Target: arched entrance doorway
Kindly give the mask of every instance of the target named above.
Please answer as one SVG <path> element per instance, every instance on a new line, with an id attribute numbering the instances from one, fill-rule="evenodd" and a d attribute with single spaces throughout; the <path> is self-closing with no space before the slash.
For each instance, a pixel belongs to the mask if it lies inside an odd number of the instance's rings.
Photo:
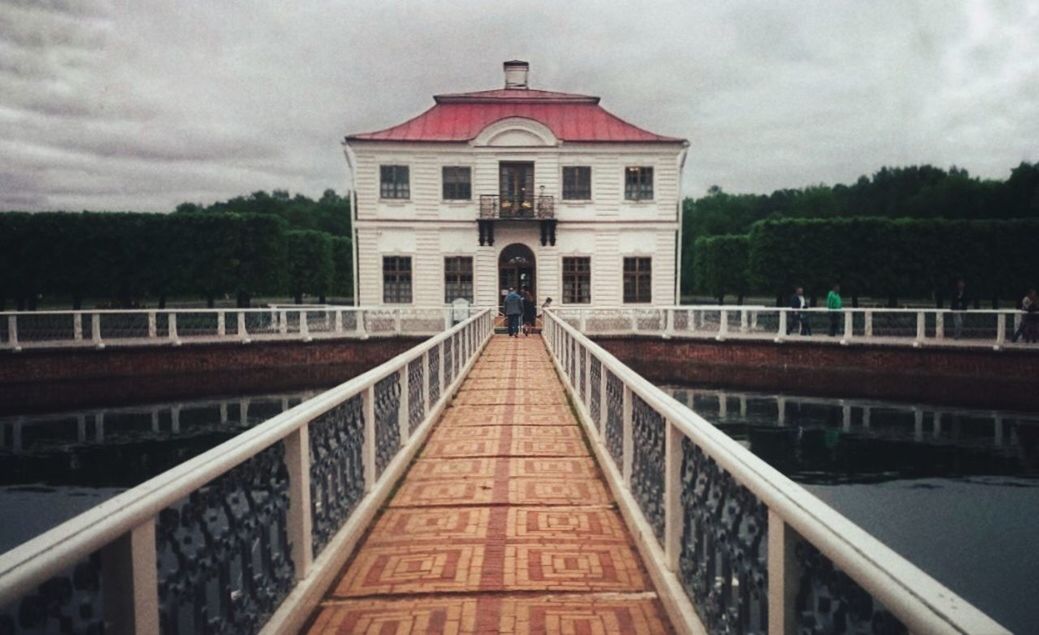
<path id="1" fill-rule="evenodd" d="M 499 258 L 499 307 L 503 308 L 504 298 L 510 287 L 519 291 L 523 288 L 528 288 L 533 297 L 537 299 L 535 278 L 536 268 L 535 257 L 533 251 L 525 245 L 518 243 L 507 245 L 501 252 Z"/>

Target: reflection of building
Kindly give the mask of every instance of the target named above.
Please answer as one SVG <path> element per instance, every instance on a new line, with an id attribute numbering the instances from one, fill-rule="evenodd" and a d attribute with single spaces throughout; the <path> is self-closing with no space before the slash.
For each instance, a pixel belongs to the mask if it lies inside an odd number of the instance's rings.
<path id="1" fill-rule="evenodd" d="M 505 62 L 505 89 L 435 96 L 435 106 L 415 118 L 385 130 L 348 136 L 343 144 L 353 180 L 355 224 L 355 297 L 359 304 L 437 304 L 463 297 L 483 306 L 498 303 L 503 288 L 528 285 L 541 303 L 547 296 L 562 304 L 614 306 L 626 303 L 674 304 L 678 286 L 677 251 L 680 226 L 680 176 L 688 145 L 684 140 L 652 134 L 604 111 L 596 97 L 528 89 L 526 62 Z"/>

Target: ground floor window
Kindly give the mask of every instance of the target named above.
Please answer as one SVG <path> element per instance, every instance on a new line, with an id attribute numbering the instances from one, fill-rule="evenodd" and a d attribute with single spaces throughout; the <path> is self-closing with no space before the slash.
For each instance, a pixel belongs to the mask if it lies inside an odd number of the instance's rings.
<path id="1" fill-rule="evenodd" d="M 445 303 L 449 304 L 455 300 L 460 298 L 467 299 L 471 304 L 474 300 L 473 293 L 473 257 L 446 257 L 444 262 L 445 288 Z"/>
<path id="2" fill-rule="evenodd" d="M 590 257 L 564 257 L 562 261 L 563 269 L 563 302 L 568 304 L 591 303 L 590 292 Z"/>
<path id="3" fill-rule="evenodd" d="M 651 257 L 626 257 L 623 263 L 623 294 L 625 303 L 651 303 Z"/>
<path id="4" fill-rule="evenodd" d="M 384 256 L 383 261 L 383 303 L 412 303 L 412 266 L 411 257 L 405 256 Z"/>

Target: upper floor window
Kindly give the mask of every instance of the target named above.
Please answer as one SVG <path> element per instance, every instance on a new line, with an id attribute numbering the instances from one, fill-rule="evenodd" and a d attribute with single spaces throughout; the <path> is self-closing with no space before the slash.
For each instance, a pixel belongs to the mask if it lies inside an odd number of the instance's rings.
<path id="1" fill-rule="evenodd" d="M 473 257 L 446 257 L 444 261 L 445 281 L 445 303 L 449 304 L 459 298 L 467 299 L 471 304 L 473 300 Z"/>
<path id="2" fill-rule="evenodd" d="M 412 259 L 408 256 L 384 256 L 383 261 L 383 303 L 412 303 Z"/>
<path id="3" fill-rule="evenodd" d="M 591 168 L 587 166 L 567 166 L 562 169 L 563 184 L 562 197 L 565 200 L 591 200 Z"/>
<path id="4" fill-rule="evenodd" d="M 623 265 L 623 294 L 625 303 L 646 303 L 651 302 L 651 257 L 625 257 Z"/>
<path id="5" fill-rule="evenodd" d="M 405 165 L 382 165 L 380 168 L 380 197 L 386 199 L 410 199 L 409 167 Z"/>
<path id="6" fill-rule="evenodd" d="M 653 188 L 653 168 L 646 166 L 637 166 L 625 168 L 625 200 L 652 200 L 654 195 Z"/>
<path id="7" fill-rule="evenodd" d="M 445 200 L 467 200 L 471 199 L 471 169 L 468 167 L 456 166 L 444 166 L 442 169 L 442 198 Z"/>
<path id="8" fill-rule="evenodd" d="M 564 257 L 562 261 L 563 269 L 563 302 L 569 304 L 590 303 L 590 257 Z"/>

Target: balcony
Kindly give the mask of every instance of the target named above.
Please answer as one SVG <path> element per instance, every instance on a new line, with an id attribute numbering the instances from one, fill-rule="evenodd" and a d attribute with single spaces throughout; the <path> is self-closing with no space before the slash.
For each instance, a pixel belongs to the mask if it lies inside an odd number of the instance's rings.
<path id="1" fill-rule="evenodd" d="M 545 195 L 522 197 L 503 197 L 499 195 L 480 195 L 479 234 L 479 245 L 494 245 L 494 221 L 537 221 L 540 226 L 540 240 L 542 245 L 556 245 L 556 223 L 554 211 L 554 197 Z"/>
<path id="2" fill-rule="evenodd" d="M 502 197 L 498 195 L 480 195 L 480 219 L 489 220 L 549 220 L 554 219 L 554 197 L 546 195 L 519 197 Z"/>

